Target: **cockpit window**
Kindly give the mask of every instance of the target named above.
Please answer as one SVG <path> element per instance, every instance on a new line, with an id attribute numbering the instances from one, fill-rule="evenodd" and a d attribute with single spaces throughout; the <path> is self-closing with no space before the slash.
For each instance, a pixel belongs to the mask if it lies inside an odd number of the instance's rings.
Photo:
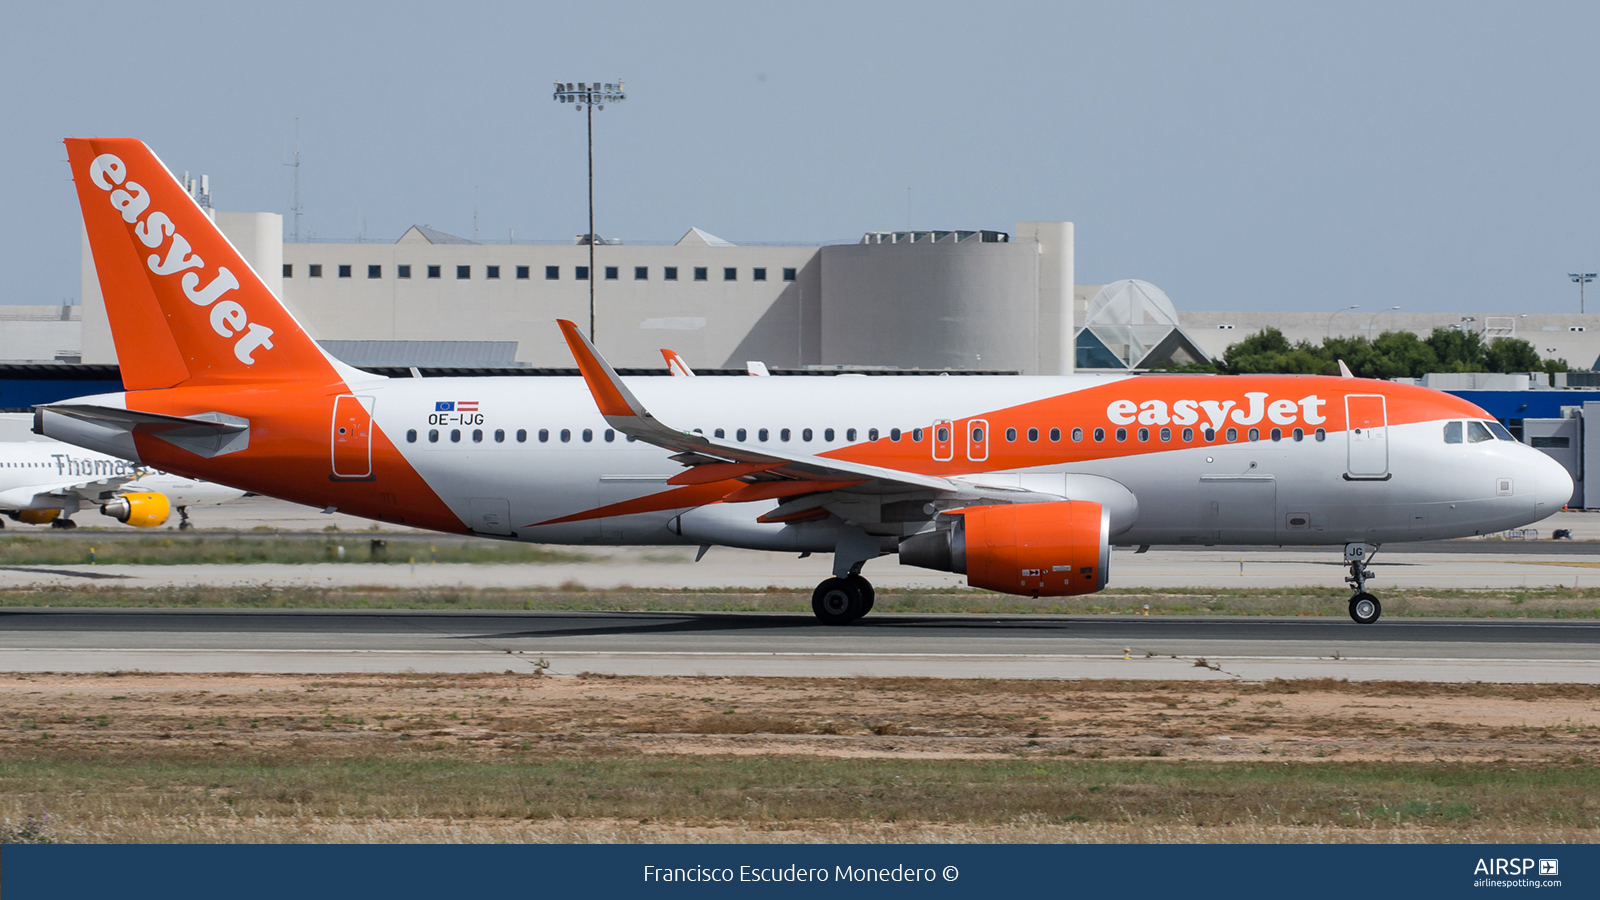
<path id="1" fill-rule="evenodd" d="M 1494 440 L 1494 436 L 1482 422 L 1474 421 L 1467 422 L 1467 440 L 1471 443 L 1476 443 L 1485 441 Z"/>
<path id="2" fill-rule="evenodd" d="M 1458 421 L 1451 421 L 1444 424 L 1444 442 L 1448 444 L 1459 444 L 1463 442 L 1463 431 L 1462 422 Z"/>
<path id="3" fill-rule="evenodd" d="M 1487 426 L 1496 438 L 1504 441 L 1517 442 L 1517 439 L 1503 426 L 1497 422 L 1487 422 Z"/>

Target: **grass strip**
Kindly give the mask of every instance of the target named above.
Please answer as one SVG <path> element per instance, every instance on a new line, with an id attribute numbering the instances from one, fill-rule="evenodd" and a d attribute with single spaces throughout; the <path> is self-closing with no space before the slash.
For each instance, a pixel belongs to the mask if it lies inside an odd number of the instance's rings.
<path id="1" fill-rule="evenodd" d="M 48 565 L 135 565 L 365 563 L 502 563 L 541 564 L 596 561 L 594 556 L 523 543 L 447 537 L 423 539 L 361 533 L 335 533 L 322 537 L 235 534 L 183 536 L 156 535 L 85 535 L 69 537 L 0 536 L 0 565 L 25 566 Z"/>
<path id="2" fill-rule="evenodd" d="M 1253 823 L 1305 826 L 1392 828 L 1421 824 L 1527 826 L 1600 829 L 1600 771 L 1591 765 L 1515 769 L 1504 765 L 1258 762 L 1069 761 L 1040 758 L 985 760 L 739 756 L 592 755 L 580 751 L 582 736 L 571 736 L 566 751 L 541 744 L 493 761 L 466 759 L 417 741 L 387 754 L 334 759 L 310 753 L 252 757 L 236 748 L 225 756 L 198 758 L 55 753 L 52 757 L 0 761 L 0 816 L 16 821 L 29 814 L 90 823 L 97 818 L 334 816 L 379 822 L 403 818 L 495 819 L 614 818 L 687 822 L 933 822 L 975 825 L 1084 822 L 1224 826 Z"/>

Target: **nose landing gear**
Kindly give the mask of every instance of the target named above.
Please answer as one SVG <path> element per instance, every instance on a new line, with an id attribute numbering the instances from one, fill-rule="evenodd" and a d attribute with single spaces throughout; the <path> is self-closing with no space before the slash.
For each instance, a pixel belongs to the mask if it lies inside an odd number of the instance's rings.
<path id="1" fill-rule="evenodd" d="M 1378 549 L 1377 545 L 1362 543 L 1351 543 L 1346 545 L 1344 558 L 1349 567 L 1350 573 L 1345 580 L 1354 592 L 1349 602 L 1349 616 L 1359 624 L 1372 624 L 1380 618 L 1382 610 L 1380 601 L 1365 590 L 1365 582 L 1374 577 L 1367 565 Z"/>

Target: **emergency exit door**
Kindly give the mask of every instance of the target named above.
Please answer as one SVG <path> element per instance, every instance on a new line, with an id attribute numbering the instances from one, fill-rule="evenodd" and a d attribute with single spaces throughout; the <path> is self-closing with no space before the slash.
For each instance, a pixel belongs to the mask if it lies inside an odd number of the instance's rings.
<path id="1" fill-rule="evenodd" d="M 332 455 L 332 475 L 337 478 L 367 478 L 372 476 L 371 451 L 371 406 L 374 398 L 346 395 L 336 397 L 331 435 Z"/>
<path id="2" fill-rule="evenodd" d="M 1348 454 L 1347 475 L 1348 479 L 1384 479 L 1388 477 L 1388 453 L 1385 397 L 1378 395 L 1348 395 L 1345 399 Z"/>

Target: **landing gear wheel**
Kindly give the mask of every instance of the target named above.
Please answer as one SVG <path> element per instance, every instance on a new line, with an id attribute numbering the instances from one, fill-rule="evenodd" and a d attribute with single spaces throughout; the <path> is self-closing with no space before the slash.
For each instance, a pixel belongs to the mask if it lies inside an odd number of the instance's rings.
<path id="1" fill-rule="evenodd" d="M 812 602 L 814 614 L 824 625 L 844 625 L 864 614 L 864 597 L 858 586 L 849 579 L 836 577 L 824 580 L 815 589 Z"/>
<path id="2" fill-rule="evenodd" d="M 189 518 L 186 506 L 178 506 L 177 510 L 180 516 L 180 522 L 178 526 L 178 530 L 188 530 L 192 527 Z"/>
<path id="3" fill-rule="evenodd" d="M 1349 613 L 1351 618 L 1360 625 L 1372 624 L 1380 618 L 1382 610 L 1380 601 L 1374 596 L 1368 593 L 1362 592 L 1353 596 L 1349 602 Z"/>
<path id="4" fill-rule="evenodd" d="M 69 518 L 59 518 L 51 521 L 51 527 L 58 529 L 73 529 L 77 527 L 77 523 Z"/>
<path id="5" fill-rule="evenodd" d="M 853 584 L 861 595 L 862 601 L 860 612 L 858 618 L 867 614 L 873 609 L 875 598 L 875 590 L 869 581 L 859 574 L 855 574 L 846 579 Z"/>

